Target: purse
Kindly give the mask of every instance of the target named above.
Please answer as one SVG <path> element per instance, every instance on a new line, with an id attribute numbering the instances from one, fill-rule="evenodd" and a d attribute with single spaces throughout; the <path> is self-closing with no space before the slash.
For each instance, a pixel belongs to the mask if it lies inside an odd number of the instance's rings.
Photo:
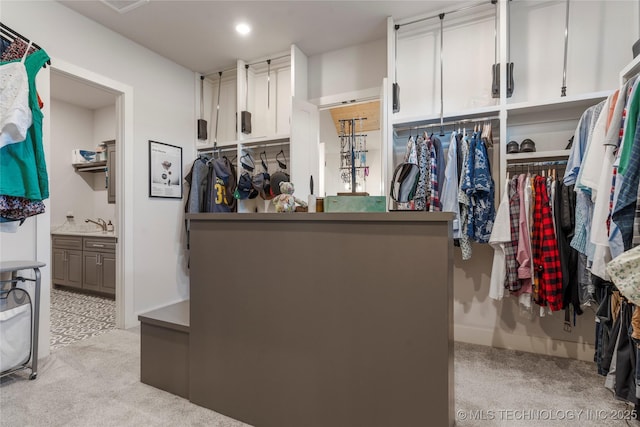
<path id="1" fill-rule="evenodd" d="M 398 165 L 394 172 L 390 188 L 390 197 L 395 201 L 399 203 L 407 203 L 415 198 L 419 177 L 419 169 L 417 164 L 404 162 Z"/>

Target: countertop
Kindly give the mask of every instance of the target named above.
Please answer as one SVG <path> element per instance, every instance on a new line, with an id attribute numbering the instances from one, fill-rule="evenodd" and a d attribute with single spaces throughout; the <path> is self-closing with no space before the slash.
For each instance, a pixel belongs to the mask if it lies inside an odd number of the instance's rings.
<path id="1" fill-rule="evenodd" d="M 90 237 L 104 237 L 115 238 L 117 237 L 114 232 L 90 231 L 89 232 L 85 231 L 57 231 L 53 230 L 55 231 L 51 231 L 51 235 L 67 235 L 71 236 Z"/>
<path id="2" fill-rule="evenodd" d="M 394 212 L 348 212 L 340 213 L 336 212 L 310 213 L 301 212 L 295 213 L 190 213 L 185 216 L 189 221 L 305 221 L 314 222 L 318 221 L 363 222 L 412 222 L 416 221 L 427 222 L 433 222 L 452 221 L 454 217 L 453 213 L 447 212 L 392 211 Z"/>

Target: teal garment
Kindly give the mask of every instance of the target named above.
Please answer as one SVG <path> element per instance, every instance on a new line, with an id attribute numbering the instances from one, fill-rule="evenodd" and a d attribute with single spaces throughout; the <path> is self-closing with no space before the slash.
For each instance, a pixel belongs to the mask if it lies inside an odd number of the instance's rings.
<path id="1" fill-rule="evenodd" d="M 34 200 L 43 200 L 49 198 L 48 177 L 42 138 L 42 127 L 43 115 L 38 103 L 36 88 L 36 75 L 42 67 L 50 58 L 44 50 L 38 50 L 25 58 L 25 67 L 28 75 L 29 91 L 29 104 L 33 117 L 33 124 L 28 130 L 26 139 L 21 142 L 10 144 L 0 149 L 0 195 L 16 196 Z M 0 66 L 7 63 L 3 62 Z"/>

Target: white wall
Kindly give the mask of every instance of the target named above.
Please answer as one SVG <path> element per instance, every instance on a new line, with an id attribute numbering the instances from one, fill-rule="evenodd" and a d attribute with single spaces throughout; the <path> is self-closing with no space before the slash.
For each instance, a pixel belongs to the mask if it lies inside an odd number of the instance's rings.
<path id="1" fill-rule="evenodd" d="M 68 211 L 72 211 L 78 222 L 94 216 L 93 197 L 94 173 L 78 173 L 72 166 L 72 160 L 71 153 L 73 149 L 96 149 L 93 140 L 93 111 L 58 100 L 51 99 L 51 155 L 48 165 L 50 180 L 51 220 L 52 227 L 63 224 Z"/>
<path id="2" fill-rule="evenodd" d="M 386 66 L 386 38 L 374 42 L 366 43 L 308 57 L 308 87 L 309 99 L 313 101 L 320 98 L 335 95 L 350 93 L 373 88 L 377 88 L 378 93 L 383 78 L 387 75 Z"/>
<path id="3" fill-rule="evenodd" d="M 2 1 L 2 22 L 20 33 L 34 40 L 48 52 L 54 64 L 57 59 L 133 88 L 133 159 L 125 159 L 125 163 L 134 161 L 133 175 L 122 177 L 133 193 L 134 202 L 127 213 L 132 221 L 129 232 L 133 241 L 118 243 L 127 245 L 126 256 L 132 257 L 136 268 L 123 274 L 131 277 L 133 311 L 138 313 L 188 298 L 188 276 L 184 251 L 183 201 L 171 199 L 152 199 L 148 197 L 148 140 L 155 140 L 183 147 L 183 166 L 192 163 L 195 134 L 195 120 L 194 73 L 138 45 L 55 2 Z M 32 248 L 37 244 L 33 239 L 21 239 L 20 248 Z M 51 141 L 45 138 L 45 149 L 50 150 Z M 49 103 L 47 86 L 46 95 L 45 104 Z M 48 328 L 49 318 L 42 318 Z"/>
<path id="4" fill-rule="evenodd" d="M 115 105 L 110 105 L 93 111 L 93 145 L 97 147 L 102 142 L 116 139 L 116 130 L 117 126 Z M 106 178 L 104 173 L 95 173 L 93 185 L 93 204 L 94 210 L 93 217 L 100 217 L 107 221 L 111 220 L 115 227 L 117 226 L 116 215 L 116 208 L 115 204 L 109 204 L 106 185 Z M 116 150 L 118 145 L 116 142 Z"/>

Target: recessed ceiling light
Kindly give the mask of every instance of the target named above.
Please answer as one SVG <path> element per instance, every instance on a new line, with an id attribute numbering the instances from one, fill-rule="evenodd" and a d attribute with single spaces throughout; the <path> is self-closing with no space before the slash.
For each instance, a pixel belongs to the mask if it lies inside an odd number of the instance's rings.
<path id="1" fill-rule="evenodd" d="M 238 33 L 242 35 L 246 35 L 251 32 L 251 28 L 248 24 L 244 23 L 238 23 L 235 28 Z"/>

